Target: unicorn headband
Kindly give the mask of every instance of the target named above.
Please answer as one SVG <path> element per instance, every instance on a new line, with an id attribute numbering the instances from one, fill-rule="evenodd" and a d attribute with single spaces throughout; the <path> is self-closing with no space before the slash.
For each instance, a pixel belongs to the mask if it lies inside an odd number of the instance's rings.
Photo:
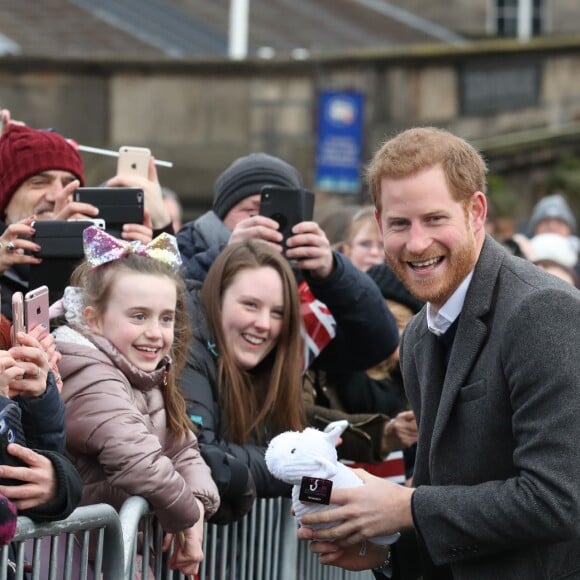
<path id="1" fill-rule="evenodd" d="M 162 262 L 175 269 L 179 268 L 182 262 L 175 237 L 164 232 L 146 244 L 136 241 L 125 241 L 112 236 L 96 226 L 88 226 L 83 233 L 83 243 L 85 256 L 89 265 L 94 268 L 132 254 L 151 258 Z"/>

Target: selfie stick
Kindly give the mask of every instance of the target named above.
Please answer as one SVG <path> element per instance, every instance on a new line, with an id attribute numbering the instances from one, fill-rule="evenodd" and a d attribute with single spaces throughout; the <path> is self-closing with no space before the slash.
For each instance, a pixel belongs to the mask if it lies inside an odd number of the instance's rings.
<path id="1" fill-rule="evenodd" d="M 119 152 L 117 151 L 99 148 L 77 144 L 76 143 L 77 150 L 93 153 L 114 157 L 119 157 Z M 154 163 L 159 166 L 168 167 L 173 167 L 173 163 L 169 161 L 166 161 L 155 159 Z"/>

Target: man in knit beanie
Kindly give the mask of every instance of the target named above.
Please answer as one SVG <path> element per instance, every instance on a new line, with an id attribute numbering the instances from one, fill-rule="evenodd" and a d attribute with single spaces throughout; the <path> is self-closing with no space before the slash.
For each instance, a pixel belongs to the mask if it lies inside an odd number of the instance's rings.
<path id="1" fill-rule="evenodd" d="M 577 259 L 580 254 L 580 240 L 577 236 L 577 225 L 576 218 L 565 198 L 561 194 L 557 193 L 540 199 L 534 207 L 532 213 L 528 226 L 530 238 L 543 234 L 557 234 L 566 238 L 569 244 L 576 255 L 576 264 L 573 268 L 575 277 L 580 276 L 580 260 Z"/>
<path id="2" fill-rule="evenodd" d="M 566 237 L 576 233 L 576 219 L 570 207 L 563 196 L 559 194 L 553 194 L 540 199 L 534 207 L 529 223 L 529 237 L 540 234 L 545 233 L 556 233 Z"/>
<path id="3" fill-rule="evenodd" d="M 219 253 L 228 242 L 252 237 L 265 239 L 274 243 L 278 241 L 277 232 L 272 229 L 271 219 L 265 222 L 258 217 L 260 206 L 260 192 L 263 186 L 277 186 L 293 188 L 302 188 L 302 179 L 298 170 L 280 158 L 260 152 L 238 158 L 218 176 L 215 182 L 212 209 L 195 220 L 184 225 L 177 236 L 178 244 L 183 258 L 186 277 L 196 280 L 203 280 L 207 271 Z M 257 216 L 254 222 L 247 219 Z"/>
<path id="4" fill-rule="evenodd" d="M 316 221 L 304 221 L 294 226 L 284 248 L 278 222 L 259 214 L 261 188 L 269 185 L 298 188 L 302 187 L 302 178 L 296 169 L 281 159 L 264 153 L 253 153 L 235 160 L 215 181 L 213 208 L 193 222 L 186 224 L 176 236 L 183 259 L 184 277 L 201 283 L 218 254 L 228 244 L 250 239 L 265 241 L 286 256 L 292 264 L 298 278 L 306 282 L 313 297 L 326 305 L 336 322 L 336 335 L 314 361 L 322 366 L 327 365 L 338 369 L 369 368 L 389 356 L 398 347 L 398 331 L 394 318 L 387 308 L 377 285 L 363 272 L 354 267 L 347 257 L 332 249 L 324 231 Z"/>
<path id="5" fill-rule="evenodd" d="M 57 196 L 65 187 L 72 192 L 77 187 L 84 185 L 84 176 L 82 159 L 74 146 L 61 136 L 52 131 L 32 129 L 24 125 L 10 123 L 0 138 L 0 217 L 6 224 L 11 224 L 33 215 L 40 219 L 47 215 L 56 219 L 53 213 Z M 59 219 L 70 217 L 78 208 L 73 207 L 67 209 Z"/>
<path id="6" fill-rule="evenodd" d="M 42 262 L 34 253 L 41 249 L 30 238 L 36 233 L 32 226 L 34 220 L 60 220 L 93 218 L 98 216 L 98 208 L 90 204 L 73 201 L 73 194 L 76 188 L 84 185 L 84 173 L 82 160 L 75 146 L 54 131 L 33 129 L 19 122 L 12 121 L 8 110 L 4 109 L 0 111 L 0 124 L 4 129 L 0 137 L 0 281 L 2 297 L 2 312 L 11 320 L 11 297 L 13 292 L 29 290 L 30 266 Z M 151 229 L 143 224 L 127 224 L 128 231 L 122 233 L 125 239 L 151 240 Z M 143 186 L 124 181 L 122 176 L 116 176 L 114 186 Z"/>

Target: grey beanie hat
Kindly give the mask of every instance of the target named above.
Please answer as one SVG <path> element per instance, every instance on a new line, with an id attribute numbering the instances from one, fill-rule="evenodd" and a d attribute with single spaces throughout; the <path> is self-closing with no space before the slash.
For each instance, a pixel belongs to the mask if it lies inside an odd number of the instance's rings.
<path id="1" fill-rule="evenodd" d="M 559 194 L 554 194 L 540 199 L 534 208 L 529 223 L 529 235 L 533 236 L 537 226 L 542 220 L 551 218 L 560 220 L 566 223 L 574 234 L 576 230 L 576 220 L 569 206 L 563 196 Z"/>
<path id="2" fill-rule="evenodd" d="M 254 153 L 238 158 L 225 170 L 217 178 L 214 187 L 213 211 L 222 221 L 231 209 L 240 201 L 252 195 L 260 193 L 261 188 L 267 185 L 298 188 L 302 188 L 302 179 L 297 169 L 279 158 L 263 153 Z"/>

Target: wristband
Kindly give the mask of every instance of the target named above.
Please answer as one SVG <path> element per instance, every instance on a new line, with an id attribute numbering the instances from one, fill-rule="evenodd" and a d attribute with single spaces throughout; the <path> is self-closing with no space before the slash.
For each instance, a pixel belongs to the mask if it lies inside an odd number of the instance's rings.
<path id="1" fill-rule="evenodd" d="M 392 561 L 392 551 L 389 547 L 389 550 L 387 554 L 385 559 L 379 566 L 372 569 L 373 572 L 382 573 L 391 569 Z"/>

